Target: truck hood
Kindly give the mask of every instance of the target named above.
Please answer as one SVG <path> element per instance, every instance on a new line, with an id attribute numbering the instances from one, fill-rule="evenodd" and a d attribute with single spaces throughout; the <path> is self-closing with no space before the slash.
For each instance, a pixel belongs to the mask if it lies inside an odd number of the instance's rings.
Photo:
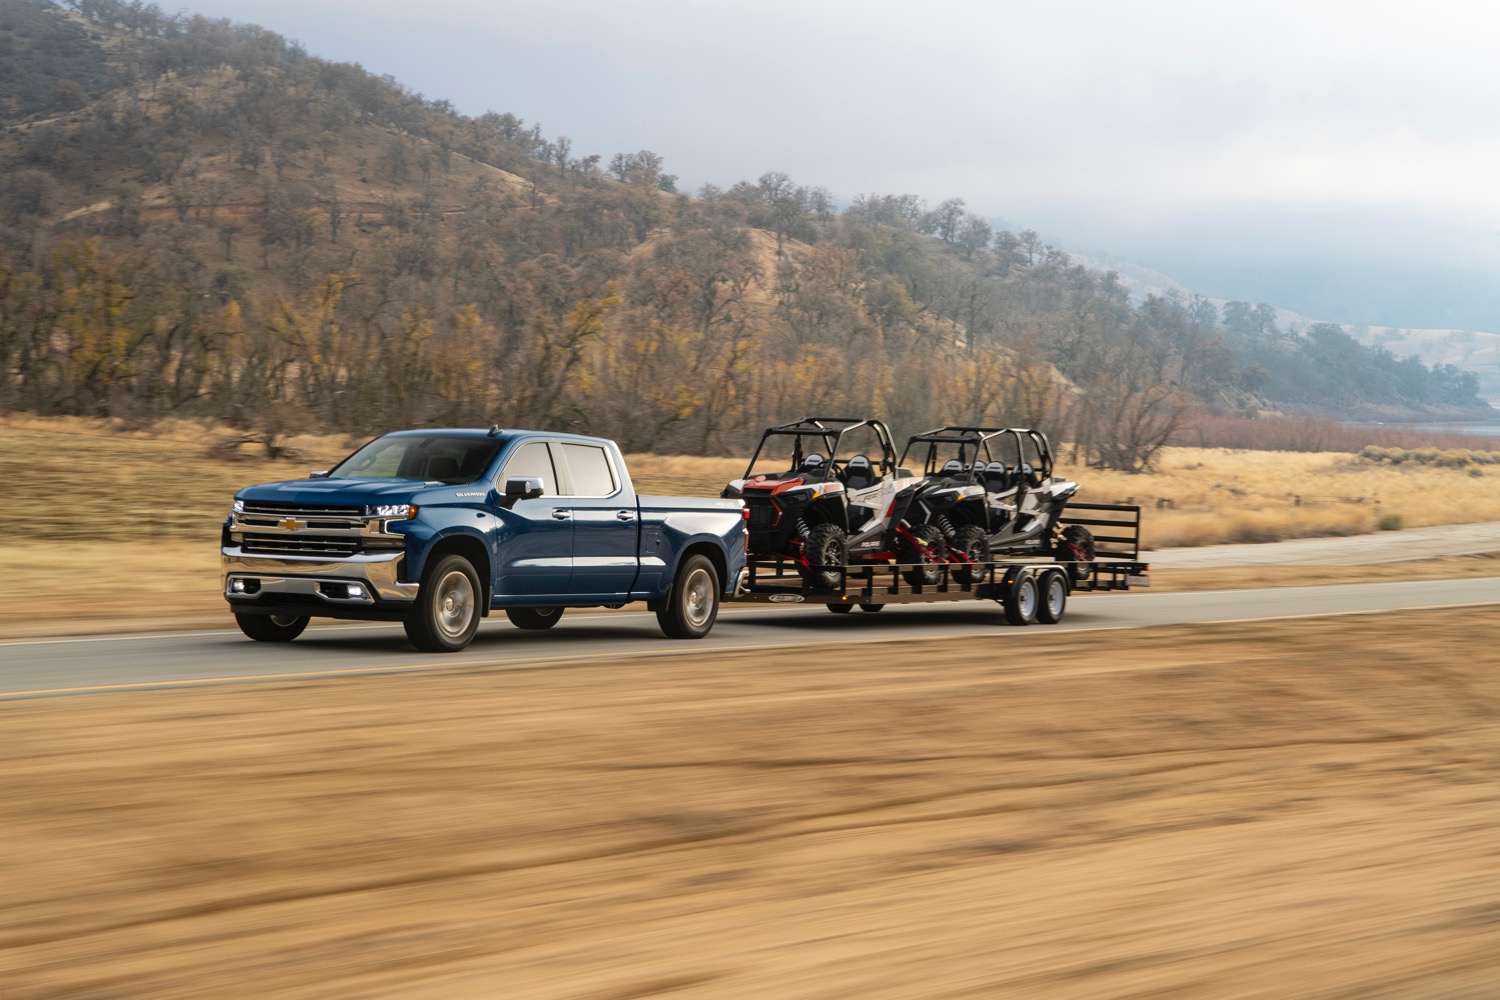
<path id="1" fill-rule="evenodd" d="M 238 499 L 292 503 L 359 505 L 390 504 L 404 501 L 415 502 L 435 494 L 451 497 L 455 491 L 478 491 L 487 489 L 482 485 L 452 486 L 415 480 L 347 479 L 305 479 L 257 485 L 244 488 L 235 495 Z"/>

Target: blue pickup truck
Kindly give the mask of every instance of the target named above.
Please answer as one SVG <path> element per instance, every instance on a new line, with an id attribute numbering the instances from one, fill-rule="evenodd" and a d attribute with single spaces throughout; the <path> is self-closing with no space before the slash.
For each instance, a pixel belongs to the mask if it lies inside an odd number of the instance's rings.
<path id="1" fill-rule="evenodd" d="M 670 638 L 701 638 L 711 630 L 721 599 L 742 584 L 746 563 L 746 521 L 740 500 L 638 497 L 616 444 L 596 437 L 495 428 L 487 430 L 412 430 L 388 434 L 369 442 L 332 469 L 301 480 L 252 486 L 238 492 L 222 533 L 223 591 L 241 630 L 255 641 L 282 642 L 297 638 L 312 617 L 402 621 L 411 642 L 423 651 L 450 652 L 466 647 L 491 609 L 503 609 L 516 627 L 550 629 L 568 607 L 614 607 L 645 600 Z"/>

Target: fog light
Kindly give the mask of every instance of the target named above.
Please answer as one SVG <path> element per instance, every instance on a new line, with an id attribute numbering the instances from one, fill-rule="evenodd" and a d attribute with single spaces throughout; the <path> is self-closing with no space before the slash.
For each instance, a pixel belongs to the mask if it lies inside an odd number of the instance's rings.
<path id="1" fill-rule="evenodd" d="M 236 579 L 231 582 L 231 592 L 241 594 L 246 593 L 245 581 L 238 579 Z"/>
<path id="2" fill-rule="evenodd" d="M 350 599 L 357 599 L 363 597 L 363 589 L 361 585 L 357 584 L 348 584 L 346 587 L 346 596 Z"/>

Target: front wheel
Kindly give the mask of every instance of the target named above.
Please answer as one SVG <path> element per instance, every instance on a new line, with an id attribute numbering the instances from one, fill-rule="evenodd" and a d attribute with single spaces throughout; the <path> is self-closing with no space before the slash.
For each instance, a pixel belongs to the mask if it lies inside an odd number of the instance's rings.
<path id="1" fill-rule="evenodd" d="M 455 652 L 463 649 L 471 642 L 478 629 L 481 615 L 480 600 L 483 592 L 478 575 L 468 560 L 458 555 L 447 555 L 437 560 L 425 573 L 416 602 L 403 622 L 408 639 L 421 651 L 438 653 Z"/>
<path id="2" fill-rule="evenodd" d="M 948 547 L 950 558 L 955 552 L 963 555 L 969 562 L 955 562 L 952 571 L 952 575 L 955 581 L 964 585 L 977 583 L 983 574 L 981 565 L 990 561 L 991 553 L 988 537 L 981 527 L 974 525 L 962 525 L 956 531 Z"/>
<path id="3" fill-rule="evenodd" d="M 678 570 L 665 604 L 656 612 L 660 628 L 667 637 L 677 639 L 697 639 L 706 636 L 714 625 L 720 601 L 719 579 L 713 563 L 704 555 L 693 555 L 684 561 Z"/>
<path id="4" fill-rule="evenodd" d="M 307 616 L 246 614 L 236 613 L 234 617 L 242 633 L 254 640 L 262 642 L 289 642 L 301 634 L 310 622 Z"/>
<path id="5" fill-rule="evenodd" d="M 815 589 L 827 591 L 838 591 L 844 583 L 844 568 L 848 561 L 848 544 L 846 535 L 842 528 L 830 523 L 819 523 L 812 527 L 804 543 L 803 552 L 809 566 L 804 572 L 808 584 Z"/>
<path id="6" fill-rule="evenodd" d="M 946 560 L 946 548 L 941 530 L 933 524 L 918 524 L 898 536 L 897 555 L 898 563 L 915 564 L 912 568 L 902 571 L 902 575 L 912 587 L 937 585 L 943 573 L 940 564 Z"/>
<path id="7" fill-rule="evenodd" d="M 1006 619 L 1009 624 L 1019 626 L 1032 624 L 1037 621 L 1039 605 L 1039 588 L 1037 578 L 1032 573 L 1019 573 L 1004 595 L 1003 606 Z"/>
<path id="8" fill-rule="evenodd" d="M 563 609 L 559 607 L 545 607 L 539 608 L 520 607 L 507 609 L 506 614 L 511 623 L 518 628 L 530 630 L 546 630 L 554 626 L 560 619 Z"/>

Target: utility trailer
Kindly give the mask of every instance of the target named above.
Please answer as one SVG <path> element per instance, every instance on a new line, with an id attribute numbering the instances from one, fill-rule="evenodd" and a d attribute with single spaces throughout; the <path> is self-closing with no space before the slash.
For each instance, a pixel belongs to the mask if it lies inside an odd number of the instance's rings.
<path id="1" fill-rule="evenodd" d="M 977 564 L 942 563 L 936 583 L 926 583 L 911 569 L 932 569 L 931 564 L 873 562 L 848 564 L 838 569 L 839 584 L 832 588 L 813 587 L 807 582 L 797 559 L 786 557 L 750 559 L 741 585 L 730 601 L 779 604 L 823 603 L 833 613 L 878 612 L 888 605 L 992 599 L 1002 605 L 1007 622 L 1014 625 L 1060 622 L 1071 592 L 1125 591 L 1149 586 L 1149 565 L 1139 561 L 1139 505 L 1073 503 L 1064 510 L 1058 528 L 1077 523 L 1095 531 L 1095 559 L 1088 561 L 1054 561 L 1031 557 L 1010 557 Z M 962 564 L 963 573 L 953 573 Z"/>

